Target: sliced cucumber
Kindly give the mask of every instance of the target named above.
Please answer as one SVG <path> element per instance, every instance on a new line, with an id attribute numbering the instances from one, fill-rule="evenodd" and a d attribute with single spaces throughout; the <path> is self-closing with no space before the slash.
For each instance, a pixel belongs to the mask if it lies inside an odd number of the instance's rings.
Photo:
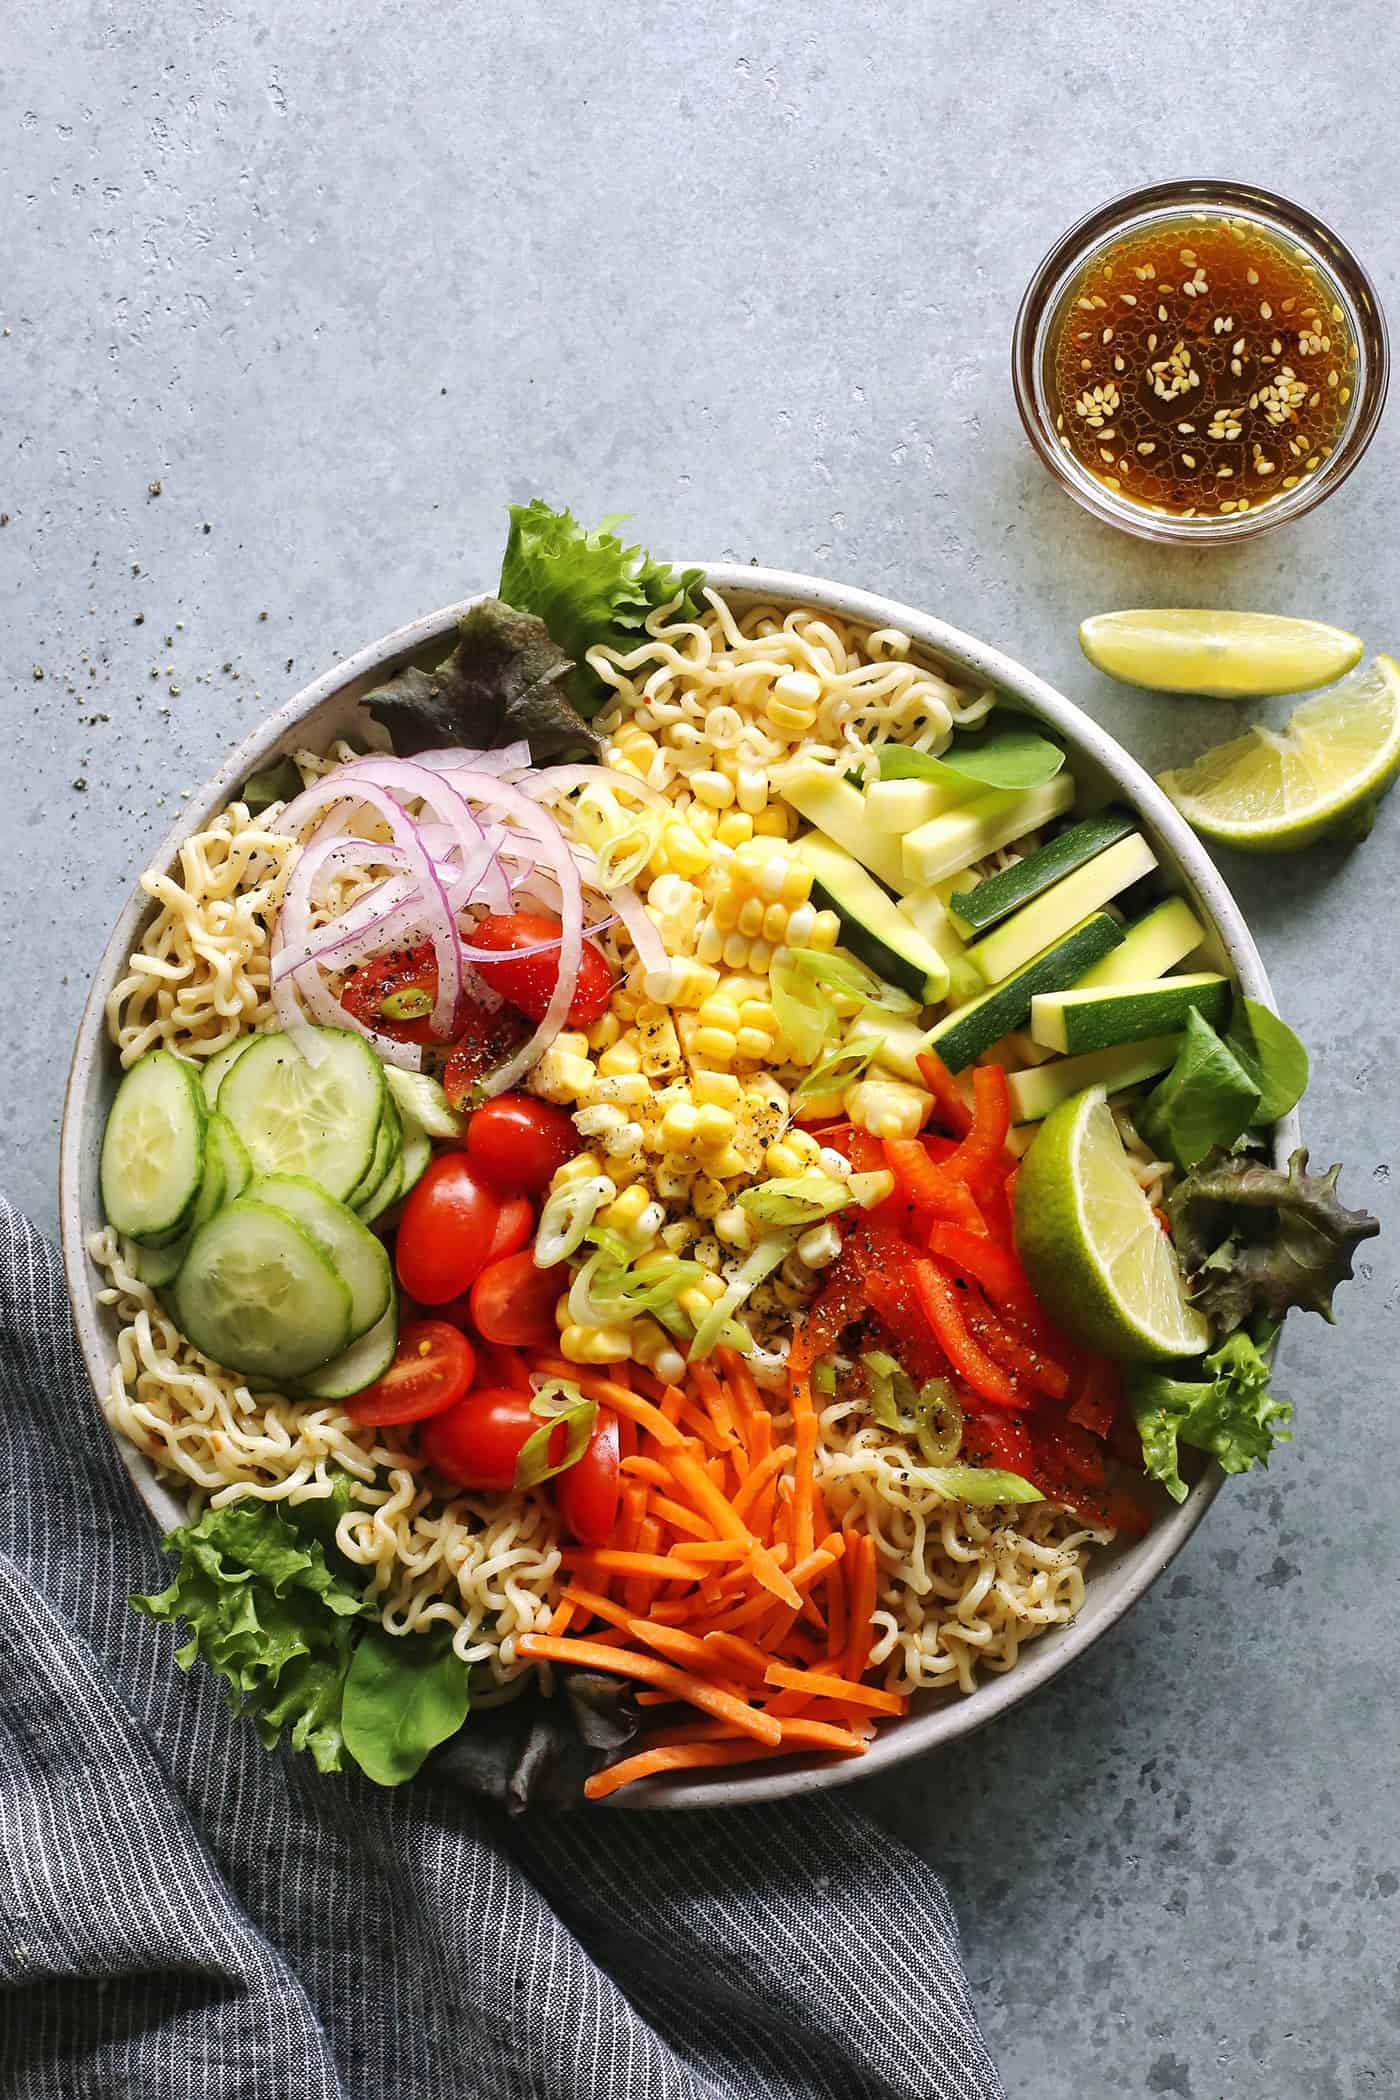
<path id="1" fill-rule="evenodd" d="M 429 1074 L 410 1072 L 391 1065 L 385 1065 L 385 1078 L 391 1094 L 406 1124 L 415 1123 L 430 1137 L 445 1140 L 460 1138 L 464 1134 L 467 1119 L 452 1108 L 442 1084 Z"/>
<path id="2" fill-rule="evenodd" d="M 1142 834 L 1134 832 L 1114 843 L 1021 907 L 970 948 L 968 955 L 988 984 L 1001 982 L 1071 928 L 1156 867 L 1156 855 Z"/>
<path id="3" fill-rule="evenodd" d="M 336 1199 L 345 1199 L 369 1172 L 388 1094 L 379 1062 L 360 1036 L 330 1027 L 257 1035 L 227 1073 L 220 1086 L 219 1105 L 247 1149 L 256 1174 L 288 1173 L 312 1179 Z"/>
<path id="4" fill-rule="evenodd" d="M 955 890 L 949 903 L 956 929 L 968 939 L 985 931 L 1136 830 L 1134 815 L 1125 810 L 1111 809 L 1081 821 L 1012 866 L 976 884 L 971 890 Z"/>
<path id="5" fill-rule="evenodd" d="M 1228 979 L 1216 972 L 1200 972 L 1108 987 L 1082 988 L 1038 995 L 1032 1000 L 1031 1035 L 1050 1049 L 1072 1054 L 1087 1053 L 1113 1045 L 1163 1035 L 1184 1028 L 1188 1010 L 1194 1008 L 1215 1028 L 1224 1028 L 1232 998 Z"/>
<path id="6" fill-rule="evenodd" d="M 176 1320 L 191 1343 L 212 1360 L 243 1375 L 279 1383 L 299 1379 L 344 1351 L 351 1337 L 351 1292 L 308 1234 L 284 1212 L 243 1197 L 220 1211 L 194 1237 L 170 1294 Z"/>
<path id="7" fill-rule="evenodd" d="M 405 1153 L 402 1149 L 389 1172 L 356 1212 L 362 1223 L 369 1227 L 387 1212 L 404 1192 L 404 1171 Z"/>
<path id="8" fill-rule="evenodd" d="M 1122 944 L 1080 981 L 1085 989 L 1145 981 L 1165 975 L 1205 940 L 1205 930 L 1184 898 L 1172 895 L 1128 926 Z"/>
<path id="9" fill-rule="evenodd" d="M 954 1073 L 965 1068 L 1006 1034 L 1026 1026 L 1035 994 L 1063 989 L 1077 982 L 1088 969 L 1123 941 L 1122 929 L 1105 913 L 1094 914 L 997 988 L 952 1013 L 930 1031 L 929 1043 Z"/>
<path id="10" fill-rule="evenodd" d="M 193 1234 L 186 1231 L 164 1246 L 147 1248 L 133 1242 L 130 1249 L 134 1271 L 141 1281 L 154 1290 L 161 1290 L 173 1281 L 183 1264 Z"/>
<path id="11" fill-rule="evenodd" d="M 202 1068 L 201 1079 L 206 1102 L 211 1110 L 217 1105 L 218 1092 L 224 1078 L 233 1065 L 250 1046 L 255 1038 L 250 1033 L 225 1046 L 206 1061 Z"/>
<path id="12" fill-rule="evenodd" d="M 100 1162 L 101 1195 L 107 1221 L 121 1234 L 151 1246 L 177 1238 L 189 1224 L 204 1176 L 207 1111 L 197 1068 L 168 1050 L 148 1052 L 123 1076 L 108 1116 Z"/>
<path id="13" fill-rule="evenodd" d="M 392 1274 L 386 1249 L 347 1206 L 328 1196 L 322 1188 L 302 1177 L 275 1175 L 255 1179 L 249 1190 L 249 1200 L 284 1212 L 308 1235 L 349 1288 L 351 1299 L 350 1340 L 358 1339 L 381 1319 L 393 1296 Z"/>
<path id="14" fill-rule="evenodd" d="M 841 921 L 841 944 L 887 982 L 909 992 L 925 1006 L 941 1000 L 948 990 L 948 971 L 941 958 L 896 903 L 849 850 L 813 832 L 798 842 L 794 856 L 812 875 L 812 902 L 821 908 L 834 910 Z"/>
<path id="15" fill-rule="evenodd" d="M 392 1362 L 397 1349 L 399 1325 L 398 1305 L 396 1298 L 377 1323 L 339 1356 L 300 1382 L 299 1391 L 311 1397 L 334 1400 L 344 1398 L 358 1392 L 382 1376 Z"/>
<path id="16" fill-rule="evenodd" d="M 205 1170 L 190 1221 L 191 1233 L 199 1230 L 222 1206 L 226 1199 L 227 1179 L 223 1156 L 216 1141 L 211 1138 L 206 1126 Z"/>
<path id="17" fill-rule="evenodd" d="M 393 1171 L 402 1147 L 402 1123 L 392 1097 L 387 1097 L 370 1166 L 362 1180 L 345 1199 L 354 1208 L 372 1199 L 382 1183 Z"/>
<path id="18" fill-rule="evenodd" d="M 405 1127 L 402 1157 L 402 1171 L 396 1199 L 406 1196 L 416 1184 L 429 1164 L 432 1154 L 431 1142 L 426 1132 L 413 1123 Z"/>
<path id="19" fill-rule="evenodd" d="M 245 1147 L 227 1118 L 217 1111 L 209 1117 L 207 1136 L 208 1149 L 219 1156 L 224 1176 L 223 1202 L 233 1201 L 242 1194 L 252 1178 L 252 1165 Z"/>

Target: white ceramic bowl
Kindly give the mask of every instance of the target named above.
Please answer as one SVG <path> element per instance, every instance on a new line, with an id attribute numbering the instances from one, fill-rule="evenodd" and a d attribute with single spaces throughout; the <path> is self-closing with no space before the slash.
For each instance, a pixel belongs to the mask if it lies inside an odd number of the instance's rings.
<path id="1" fill-rule="evenodd" d="M 787 572 L 716 563 L 706 567 L 707 581 L 737 604 L 812 605 L 871 627 L 896 626 L 911 635 L 921 656 L 960 679 L 991 686 L 1052 728 L 1066 744 L 1072 769 L 1091 802 L 1114 798 L 1133 806 L 1152 840 L 1167 882 L 1187 895 L 1211 931 L 1215 966 L 1229 971 L 1248 994 L 1273 1003 L 1259 954 L 1229 891 L 1202 847 L 1153 781 L 1112 738 L 1052 687 L 1000 652 L 913 608 L 860 590 Z M 730 1806 L 813 1790 L 872 1775 L 926 1750 L 963 1738 L 1024 1699 L 1080 1655 L 1146 1591 L 1180 1550 L 1205 1513 L 1223 1477 L 1211 1464 L 1179 1507 L 1164 1498 L 1150 1534 L 1102 1553 L 1091 1568 L 1084 1607 L 1073 1623 L 1034 1640 L 1010 1672 L 983 1683 L 973 1695 L 934 1693 L 915 1700 L 907 1716 L 883 1726 L 862 1759 L 763 1767 L 752 1776 L 700 1782 L 648 1781 L 610 1798 L 625 1807 Z M 63 1253 L 78 1337 L 96 1392 L 106 1391 L 114 1352 L 115 1323 L 96 1299 L 100 1279 L 85 1253 L 85 1236 L 100 1220 L 98 1169 L 101 1136 L 119 1068 L 104 1027 L 104 1006 L 152 906 L 138 885 L 126 901 L 97 969 L 80 1025 L 67 1089 L 60 1167 Z M 219 811 L 248 776 L 295 747 L 320 748 L 363 725 L 362 697 L 411 660 L 432 663 L 445 654 L 465 603 L 433 612 L 356 653 L 296 695 L 246 739 L 190 802 L 151 860 L 160 868 L 173 864 L 180 844 Z M 153 1518 L 165 1530 L 184 1520 L 184 1507 L 146 1456 L 117 1438 L 119 1453 Z M 1280 1160 L 1298 1142 L 1296 1117 L 1289 1117 L 1276 1134 Z"/>

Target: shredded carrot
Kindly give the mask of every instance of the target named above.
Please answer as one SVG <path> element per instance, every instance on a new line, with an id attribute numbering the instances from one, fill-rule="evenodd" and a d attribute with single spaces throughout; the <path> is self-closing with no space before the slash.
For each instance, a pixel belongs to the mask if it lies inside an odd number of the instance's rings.
<path id="1" fill-rule="evenodd" d="M 634 1455 L 621 1461 L 621 1471 L 629 1478 L 643 1481 L 665 1492 L 672 1486 L 672 1476 L 660 1461 L 644 1455 Z"/>
<path id="2" fill-rule="evenodd" d="M 827 1632 L 827 1656 L 833 1662 L 845 1653 L 847 1642 L 847 1609 L 845 1556 L 840 1560 L 834 1561 L 826 1571 L 823 1578 Z"/>
<path id="3" fill-rule="evenodd" d="M 691 1543 L 714 1544 L 713 1540 L 703 1520 L 693 1511 L 665 1494 L 657 1493 L 651 1496 L 648 1504 L 651 1514 L 663 1524 L 683 1533 L 685 1540 Z M 666 1476 L 667 1485 L 671 1485 L 669 1476 Z"/>
<path id="4" fill-rule="evenodd" d="M 860 1680 L 868 1666 L 872 1635 L 871 1622 L 876 1603 L 876 1550 L 874 1540 L 867 1534 L 847 1534 L 847 1552 L 845 1564 L 848 1570 L 849 1592 L 849 1633 L 842 1674 L 853 1680 Z"/>
<path id="5" fill-rule="evenodd" d="M 746 1524 L 716 1487 L 699 1461 L 687 1449 L 668 1453 L 668 1462 L 682 1491 L 688 1494 L 695 1507 L 708 1517 L 719 1535 L 740 1538 L 754 1543 L 754 1572 L 759 1582 L 785 1603 L 800 1606 L 801 1599 L 788 1577 L 782 1573 L 771 1552 L 753 1537 Z"/>
<path id="6" fill-rule="evenodd" d="M 566 1378 L 576 1385 L 584 1395 L 610 1407 L 650 1433 L 663 1446 L 678 1444 L 684 1440 L 659 1408 L 614 1380 L 599 1376 L 562 1359 L 536 1357 L 532 1363 L 532 1370 L 547 1377 Z"/>
<path id="7" fill-rule="evenodd" d="M 907 1701 L 901 1696 L 819 1671 L 793 1668 L 776 1661 L 766 1671 L 766 1681 L 776 1686 L 834 1700 L 841 1704 L 867 1706 L 873 1711 L 894 1715 L 906 1712 Z"/>
<path id="8" fill-rule="evenodd" d="M 652 1572 L 639 1567 L 624 1583 L 623 1596 L 629 1610 L 635 1613 L 645 1613 L 655 1596 L 656 1588 Z M 637 1560 L 666 1559 L 659 1552 L 662 1542 L 662 1527 L 654 1517 L 647 1515 L 638 1527 L 635 1545 Z"/>
<path id="9" fill-rule="evenodd" d="M 795 1446 L 784 1443 L 768 1453 L 753 1466 L 733 1498 L 733 1506 L 736 1514 L 747 1520 L 751 1510 L 757 1515 L 757 1507 L 762 1491 L 783 1469 L 795 1455 Z"/>
<path id="10" fill-rule="evenodd" d="M 548 1633 L 555 1638 L 565 1634 L 572 1623 L 574 1615 L 574 1602 L 566 1591 L 562 1595 L 548 1623 Z"/>
<path id="11" fill-rule="evenodd" d="M 554 1639 L 546 1635 L 527 1634 L 520 1637 L 516 1650 L 524 1659 L 550 1661 L 631 1677 L 730 1721 L 760 1743 L 775 1743 L 781 1740 L 781 1725 L 775 1718 L 750 1707 L 745 1702 L 707 1682 L 648 1655 L 612 1649 L 600 1643 L 574 1639 Z"/>
<path id="12" fill-rule="evenodd" d="M 675 1556 L 689 1562 L 726 1562 L 747 1559 L 751 1549 L 741 1540 L 688 1539 L 680 1542 L 672 1549 Z"/>
<path id="13" fill-rule="evenodd" d="M 665 1771 L 735 1764 L 784 1754 L 781 1745 L 755 1750 L 753 1745 L 734 1741 L 675 1745 L 638 1753 L 591 1776 L 584 1784 L 585 1797 L 591 1800 L 601 1799 L 627 1784 Z"/>
<path id="14" fill-rule="evenodd" d="M 659 1580 L 680 1579 L 695 1582 L 701 1573 L 694 1565 L 670 1555 L 639 1549 L 564 1547 L 561 1552 L 561 1563 L 566 1569 L 587 1574 L 618 1574 L 626 1576 L 643 1575 Z"/>

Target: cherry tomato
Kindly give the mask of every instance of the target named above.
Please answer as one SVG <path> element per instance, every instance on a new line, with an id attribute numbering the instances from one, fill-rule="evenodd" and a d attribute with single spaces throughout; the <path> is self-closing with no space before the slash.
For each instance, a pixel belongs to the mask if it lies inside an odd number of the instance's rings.
<path id="1" fill-rule="evenodd" d="M 540 1196 L 546 1191 L 555 1172 L 581 1148 L 571 1117 L 565 1109 L 524 1095 L 506 1093 L 488 1101 L 471 1115 L 466 1136 L 467 1151 L 475 1166 L 495 1188 Z"/>
<path id="2" fill-rule="evenodd" d="M 349 976 L 341 993 L 341 1002 L 349 1013 L 364 1025 L 403 1041 L 424 1044 L 435 1040 L 428 1023 L 437 995 L 437 966 L 431 943 L 414 947 L 394 950 L 363 963 Z"/>
<path id="3" fill-rule="evenodd" d="M 521 1250 L 484 1268 L 473 1285 L 470 1297 L 471 1323 L 486 1341 L 514 1347 L 552 1348 L 558 1340 L 555 1307 L 568 1273 L 563 1268 L 539 1269 L 528 1250 Z"/>
<path id="4" fill-rule="evenodd" d="M 508 1005 L 489 1010 L 466 1001 L 458 1014 L 458 1038 L 447 1059 L 441 1079 L 451 1105 L 460 1112 L 480 1099 L 481 1082 L 521 1047 L 531 1033 L 528 1023 Z"/>
<path id="5" fill-rule="evenodd" d="M 559 941 L 562 922 L 552 914 L 516 912 L 483 918 L 469 937 L 472 947 L 500 951 L 501 960 L 474 964 L 486 985 L 536 1022 L 543 1017 L 559 973 L 557 952 L 546 950 L 512 961 L 509 951 Z M 576 988 L 566 1017 L 570 1027 L 585 1027 L 607 1010 L 615 977 L 601 949 L 592 940 L 584 939 Z"/>
<path id="6" fill-rule="evenodd" d="M 533 1237 L 536 1222 L 534 1207 L 526 1197 L 517 1195 L 498 1196 L 499 1214 L 488 1257 L 490 1263 L 515 1253 L 527 1246 Z M 479 1163 L 473 1158 L 473 1167 Z"/>
<path id="7" fill-rule="evenodd" d="M 508 1387 L 479 1387 L 428 1424 L 419 1443 L 423 1454 L 434 1469 L 455 1484 L 469 1489 L 504 1490 L 513 1488 L 518 1455 L 529 1437 L 543 1425 L 531 1411 L 531 1393 Z M 568 1431 L 562 1422 L 548 1449 L 551 1462 L 563 1456 Z"/>
<path id="8" fill-rule="evenodd" d="M 444 1153 L 433 1159 L 406 1200 L 397 1231 L 396 1262 L 400 1283 L 420 1303 L 436 1306 L 458 1296 L 472 1284 L 489 1261 L 501 1206 L 496 1194 L 482 1180 L 462 1151 Z"/>
<path id="9" fill-rule="evenodd" d="M 345 1400 L 345 1409 L 354 1421 L 371 1427 L 425 1420 L 453 1406 L 469 1391 L 477 1368 L 473 1347 L 456 1328 L 436 1319 L 413 1320 L 401 1328 L 395 1359 L 380 1379 Z"/>
<path id="10" fill-rule="evenodd" d="M 557 1475 L 554 1482 L 556 1502 L 565 1527 L 579 1543 L 591 1547 L 605 1545 L 615 1530 L 621 1498 L 620 1450 L 617 1418 L 610 1409 L 600 1407 L 588 1445 L 576 1463 Z"/>

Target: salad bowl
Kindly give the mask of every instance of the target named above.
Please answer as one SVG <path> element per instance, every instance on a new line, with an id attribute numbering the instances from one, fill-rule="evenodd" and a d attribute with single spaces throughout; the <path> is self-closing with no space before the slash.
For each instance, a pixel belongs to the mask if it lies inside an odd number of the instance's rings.
<path id="1" fill-rule="evenodd" d="M 909 634 L 919 656 L 963 683 L 995 688 L 1000 699 L 1044 723 L 1061 739 L 1086 806 L 1113 800 L 1130 805 L 1151 841 L 1166 885 L 1184 894 L 1209 932 L 1207 964 L 1228 974 L 1245 994 L 1272 1006 L 1270 987 L 1259 954 L 1227 886 L 1197 839 L 1152 779 L 1114 739 L 1051 685 L 1008 656 L 931 615 L 875 594 L 802 574 L 730 564 L 708 564 L 703 579 L 736 605 L 813 606 L 869 628 L 895 627 Z M 1097 1641 L 1160 1576 L 1204 1517 L 1223 1477 L 1212 1461 L 1200 1473 L 1180 1507 L 1159 1497 L 1154 1526 L 1145 1538 L 1120 1539 L 1096 1559 L 1078 1618 L 1028 1643 L 1012 1669 L 968 1694 L 926 1693 L 913 1698 L 909 1713 L 883 1728 L 859 1761 L 792 1763 L 694 1785 L 653 1777 L 615 1797 L 635 1808 L 731 1806 L 806 1792 L 878 1773 L 922 1752 L 952 1744 L 1022 1702 Z M 102 1278 L 87 1256 L 86 1237 L 101 1221 L 98 1175 L 103 1128 L 120 1072 L 105 1026 L 105 1008 L 152 904 L 137 884 L 124 905 L 97 968 L 79 1028 L 67 1088 L 59 1169 L 62 1246 L 77 1337 L 97 1395 L 109 1387 L 117 1328 L 98 1296 Z M 294 696 L 239 745 L 183 809 L 179 820 L 148 860 L 158 868 L 172 865 L 183 842 L 211 820 L 250 775 L 298 748 L 325 749 L 335 738 L 362 736 L 369 725 L 363 697 L 407 665 L 441 658 L 470 600 L 425 615 L 352 655 Z M 148 1511 L 164 1532 L 185 1521 L 186 1509 L 146 1456 L 119 1438 L 117 1449 Z M 1282 1164 L 1298 1141 L 1296 1113 L 1274 1130 L 1275 1157 Z"/>

